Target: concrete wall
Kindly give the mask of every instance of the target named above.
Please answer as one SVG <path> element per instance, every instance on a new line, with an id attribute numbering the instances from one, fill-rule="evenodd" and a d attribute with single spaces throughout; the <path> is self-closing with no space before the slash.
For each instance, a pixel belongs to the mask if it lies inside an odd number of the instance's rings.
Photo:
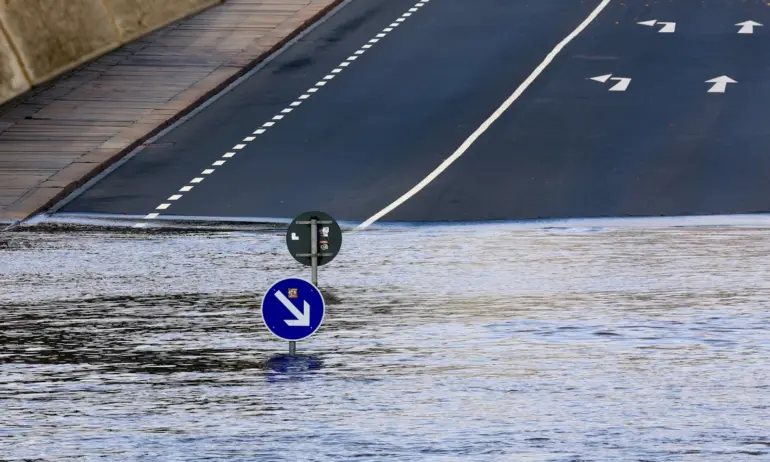
<path id="1" fill-rule="evenodd" d="M 40 84 L 152 31 L 223 1 L 219 0 L 0 0 L 0 104 Z"/>

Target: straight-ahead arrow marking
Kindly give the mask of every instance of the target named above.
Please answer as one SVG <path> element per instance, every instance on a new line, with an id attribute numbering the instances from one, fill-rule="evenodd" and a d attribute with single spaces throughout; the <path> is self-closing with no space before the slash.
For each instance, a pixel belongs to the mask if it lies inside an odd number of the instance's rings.
<path id="1" fill-rule="evenodd" d="M 710 93 L 725 93 L 728 83 L 736 83 L 738 82 L 729 77 L 725 75 L 712 79 L 706 81 L 706 83 L 711 83 L 715 84 L 707 91 Z"/>
<path id="2" fill-rule="evenodd" d="M 274 294 L 279 300 L 291 313 L 296 318 L 292 320 L 285 320 L 287 325 L 293 327 L 310 327 L 310 306 L 307 301 L 304 301 L 304 313 L 299 311 L 287 297 L 279 290 Z"/>
<path id="3" fill-rule="evenodd" d="M 763 25 L 757 22 L 751 20 L 736 24 L 736 26 L 741 26 L 741 29 L 737 32 L 740 34 L 753 34 L 754 30 L 754 27 L 760 26 L 764 26 Z"/>

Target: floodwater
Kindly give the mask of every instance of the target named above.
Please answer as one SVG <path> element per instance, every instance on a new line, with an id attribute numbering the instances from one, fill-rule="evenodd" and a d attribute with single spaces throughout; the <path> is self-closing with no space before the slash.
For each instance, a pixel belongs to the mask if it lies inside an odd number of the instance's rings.
<path id="1" fill-rule="evenodd" d="M 284 277 L 309 277 L 309 271 L 288 256 L 281 231 L 163 232 L 28 230 L 0 235 L 0 460 L 73 460 L 458 461 L 770 461 L 770 228 L 734 227 L 519 229 L 503 225 L 394 228 L 345 235 L 341 256 L 319 270 L 319 284 L 326 293 L 328 310 L 321 330 L 298 345 L 299 357 L 286 357 L 288 345 L 267 332 L 258 313 L 261 296 L 270 284 Z"/>

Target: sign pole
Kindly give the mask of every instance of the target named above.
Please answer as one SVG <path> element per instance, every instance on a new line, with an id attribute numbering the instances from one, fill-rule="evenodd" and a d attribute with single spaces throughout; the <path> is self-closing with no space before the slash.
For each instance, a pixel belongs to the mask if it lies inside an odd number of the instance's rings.
<path id="1" fill-rule="evenodd" d="M 318 221 L 316 218 L 312 218 L 311 221 L 311 265 L 311 283 L 317 286 L 317 279 L 318 257 L 317 249 L 318 249 L 318 231 L 317 227 L 318 225 Z"/>
<path id="2" fill-rule="evenodd" d="M 310 247 L 311 263 L 311 283 L 317 286 L 317 278 L 318 256 L 317 250 L 318 246 L 318 228 L 317 230 L 318 222 L 317 218 L 312 218 L 310 223 L 311 229 L 311 243 Z M 296 355 L 296 341 L 289 341 L 289 355 Z"/>
<path id="3" fill-rule="evenodd" d="M 327 264 L 339 253 L 342 243 L 342 232 L 337 222 L 328 214 L 318 211 L 310 211 L 297 216 L 288 227 L 286 235 L 286 242 L 290 253 L 297 261 L 306 266 L 311 266 L 311 281 L 312 289 L 308 293 L 316 292 L 320 300 L 308 305 L 309 300 L 301 300 L 307 308 L 301 308 L 289 301 L 288 298 L 297 298 L 297 288 L 293 287 L 285 287 L 286 295 L 283 300 L 277 292 L 273 294 L 280 303 L 272 301 L 271 297 L 267 297 L 267 307 L 271 321 L 266 323 L 271 331 L 279 337 L 289 341 L 289 355 L 296 355 L 296 340 L 290 340 L 294 338 L 300 339 L 305 337 L 296 337 L 295 334 L 312 327 L 311 335 L 320 325 L 320 320 L 318 325 L 312 326 L 317 320 L 311 321 L 306 312 L 317 313 L 315 306 L 322 306 L 322 317 L 325 309 L 323 297 L 318 288 L 318 267 Z M 296 319 L 288 320 L 279 320 L 272 317 L 276 313 L 284 313 L 287 309 Z M 283 324 L 286 324 L 293 329 L 284 330 Z M 310 247 L 310 252 L 306 254 L 308 243 Z M 266 312 L 263 305 L 263 320 Z M 301 286 L 303 282 L 296 282 Z M 309 229 L 305 226 L 311 225 Z"/>

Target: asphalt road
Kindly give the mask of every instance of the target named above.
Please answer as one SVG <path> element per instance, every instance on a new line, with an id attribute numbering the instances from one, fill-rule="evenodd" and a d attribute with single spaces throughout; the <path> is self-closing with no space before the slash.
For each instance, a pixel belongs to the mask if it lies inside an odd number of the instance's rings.
<path id="1" fill-rule="evenodd" d="M 575 35 L 535 79 L 465 152 L 423 189 L 381 218 L 385 221 L 460 221 L 590 217 L 699 215 L 770 212 L 770 20 L 770 9 L 764 1 L 686 0 L 668 2 L 612 0 L 582 31 L 572 34 L 603 3 L 599 0 L 571 1 L 433 0 L 414 8 L 415 0 L 355 0 L 251 77 L 150 146 L 61 208 L 58 213 L 177 217 L 210 217 L 287 219 L 307 210 L 323 210 L 340 220 L 363 221 L 379 212 L 419 183 L 451 155 L 510 97 L 562 40 Z M 768 25 L 743 35 L 735 24 L 749 20 Z M 705 81 L 724 75 L 738 82 L 719 85 Z M 724 93 L 708 92 L 713 86 L 726 86 Z M 651 19 L 671 24 L 637 24 Z M 334 74 L 324 86 L 315 84 Z"/>

